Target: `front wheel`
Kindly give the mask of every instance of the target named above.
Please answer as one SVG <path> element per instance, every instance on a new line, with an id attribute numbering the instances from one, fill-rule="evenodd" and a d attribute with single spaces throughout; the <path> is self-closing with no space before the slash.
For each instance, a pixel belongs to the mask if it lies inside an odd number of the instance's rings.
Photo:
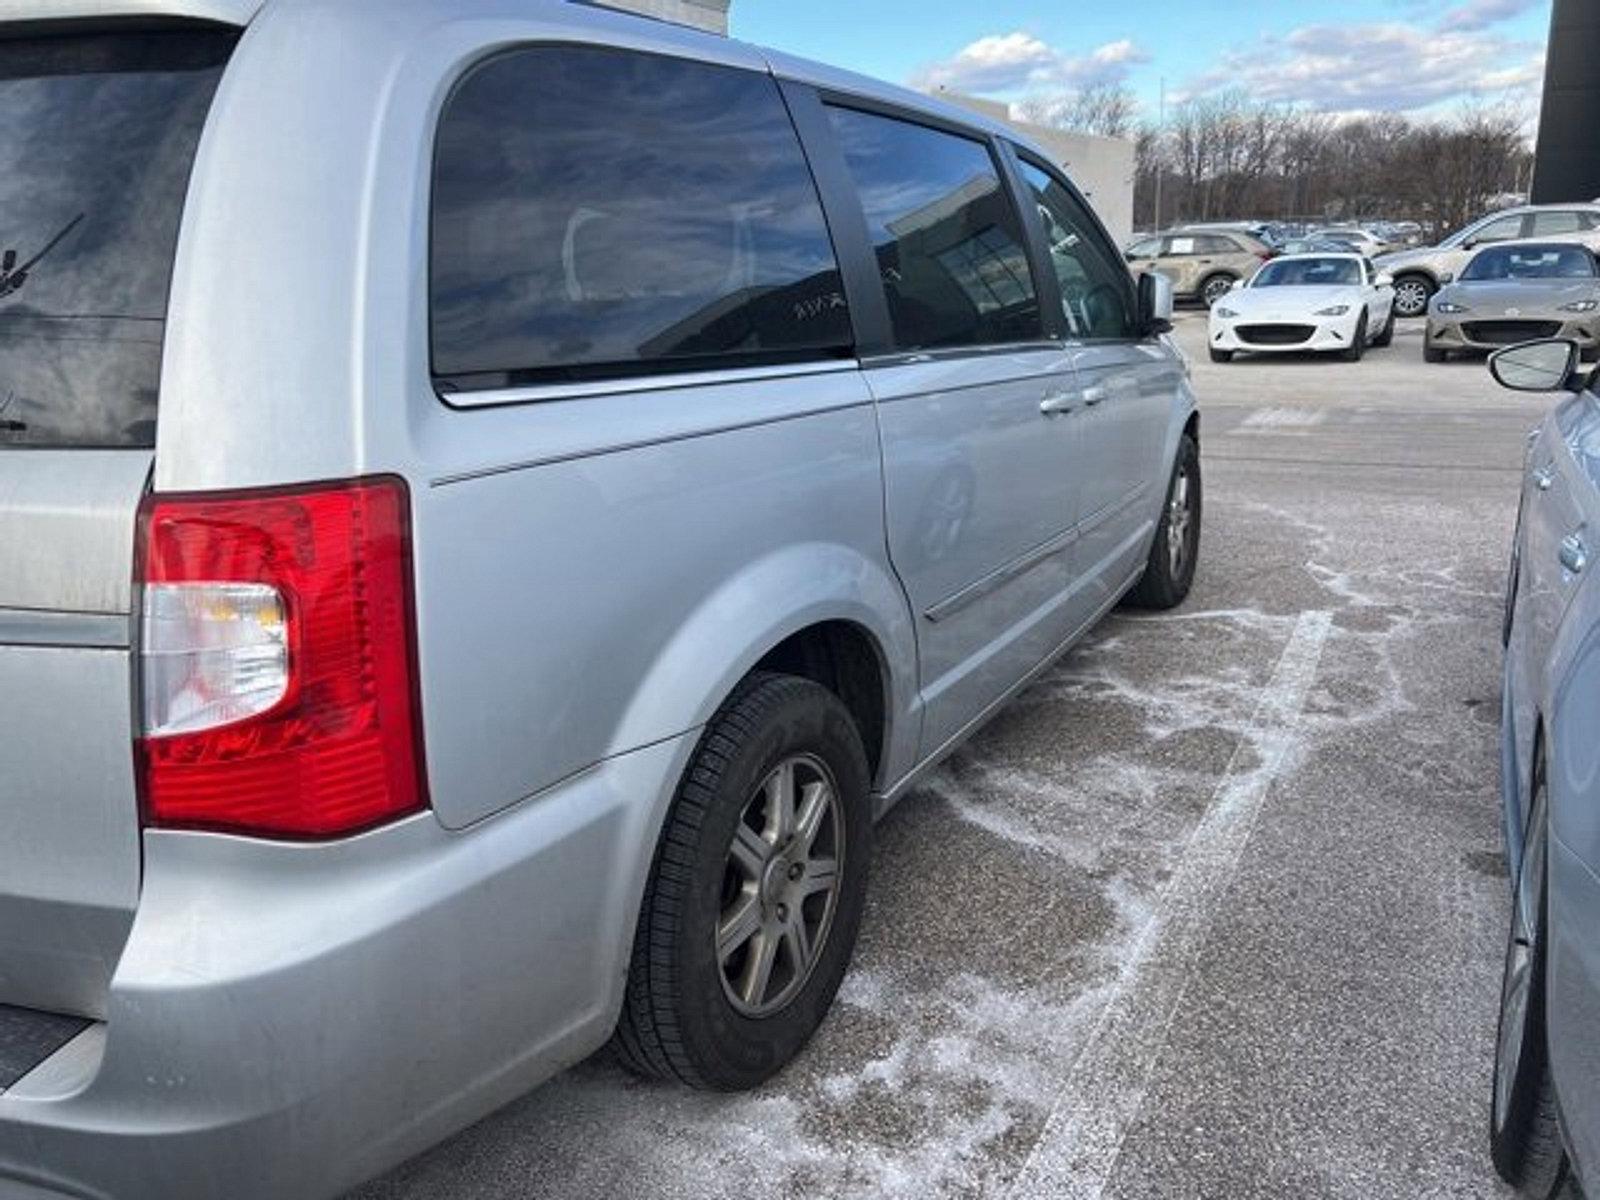
<path id="1" fill-rule="evenodd" d="M 1376 338 L 1371 342 L 1372 346 L 1382 348 L 1389 347 L 1392 343 L 1395 330 L 1396 318 L 1394 307 L 1391 306 L 1389 313 L 1383 326 Z"/>
<path id="2" fill-rule="evenodd" d="M 712 1090 L 731 1091 L 753 1088 L 777 1072 L 805 1046 L 830 1007 L 850 960 L 863 908 L 870 854 L 869 771 L 862 742 L 848 710 L 833 693 L 808 679 L 760 672 L 745 680 L 710 722 L 689 765 L 661 837 L 639 915 L 624 1004 L 612 1045 L 624 1065 L 637 1072 Z"/>
<path id="3" fill-rule="evenodd" d="M 1395 283 L 1394 309 L 1401 318 L 1413 318 L 1423 316 L 1427 311 L 1430 300 L 1436 289 L 1427 277 L 1419 275 L 1401 276 Z"/>
<path id="4" fill-rule="evenodd" d="M 1134 606 L 1155 609 L 1170 609 L 1182 603 L 1190 591 L 1198 559 L 1202 509 L 1201 471 L 1197 442 L 1187 433 L 1181 437 L 1162 512 L 1141 580 L 1128 595 L 1128 603 Z"/>
<path id="5" fill-rule="evenodd" d="M 1498 1173 L 1524 1196 L 1537 1200 L 1549 1200 L 1564 1183 L 1568 1166 L 1560 1134 L 1557 1102 L 1550 1070 L 1546 1021 L 1546 990 L 1548 795 L 1541 768 L 1535 781 L 1521 860 L 1513 890 L 1513 912 L 1508 935 L 1497 1036 L 1490 1128 L 1491 1155 Z"/>
<path id="6" fill-rule="evenodd" d="M 1360 362 L 1364 355 L 1368 340 L 1368 315 L 1364 309 L 1358 319 L 1351 344 L 1341 353 L 1344 360 L 1350 362 Z"/>

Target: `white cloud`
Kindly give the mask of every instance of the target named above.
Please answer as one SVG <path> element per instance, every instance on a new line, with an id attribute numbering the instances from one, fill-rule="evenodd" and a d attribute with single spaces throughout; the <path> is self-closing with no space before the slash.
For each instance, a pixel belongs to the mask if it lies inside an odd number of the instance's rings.
<path id="1" fill-rule="evenodd" d="M 912 77 L 913 86 L 931 90 L 942 89 L 981 94 L 1070 89 L 1123 81 L 1134 66 L 1149 61 L 1149 55 L 1129 38 L 1107 43 L 1080 57 L 1068 54 L 1029 34 L 1021 31 L 982 37 L 949 58 L 925 66 Z"/>
<path id="2" fill-rule="evenodd" d="M 1440 29 L 1459 31 L 1476 31 L 1520 15 L 1536 6 L 1542 0 L 1468 0 L 1458 6 L 1445 12 L 1438 23 Z"/>
<path id="3" fill-rule="evenodd" d="M 1182 93 L 1191 96 L 1228 88 L 1242 88 L 1258 99 L 1303 105 L 1323 111 L 1413 111 L 1459 97 L 1510 95 L 1520 101 L 1534 101 L 1544 68 L 1537 47 L 1478 30 L 1424 30 L 1408 24 L 1382 23 L 1344 26 L 1309 25 L 1229 52 L 1218 67 L 1188 82 Z M 1509 0 L 1476 0 L 1476 7 L 1504 4 Z"/>

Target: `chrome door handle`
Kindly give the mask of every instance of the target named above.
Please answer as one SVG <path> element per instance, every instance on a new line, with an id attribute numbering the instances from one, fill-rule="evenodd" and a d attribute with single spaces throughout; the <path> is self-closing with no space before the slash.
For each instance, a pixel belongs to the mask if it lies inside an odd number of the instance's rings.
<path id="1" fill-rule="evenodd" d="M 1574 574 L 1580 573 L 1587 565 L 1587 551 L 1583 540 L 1575 533 L 1564 538 L 1559 547 L 1559 559 L 1564 568 Z"/>
<path id="2" fill-rule="evenodd" d="M 1077 407 L 1078 395 L 1072 392 L 1054 392 L 1046 395 L 1039 405 L 1039 411 L 1047 417 L 1069 414 Z"/>
<path id="3" fill-rule="evenodd" d="M 1532 474 L 1536 488 L 1540 491 L 1548 491 L 1553 484 L 1554 474 L 1553 467 L 1543 467 L 1535 470 Z"/>

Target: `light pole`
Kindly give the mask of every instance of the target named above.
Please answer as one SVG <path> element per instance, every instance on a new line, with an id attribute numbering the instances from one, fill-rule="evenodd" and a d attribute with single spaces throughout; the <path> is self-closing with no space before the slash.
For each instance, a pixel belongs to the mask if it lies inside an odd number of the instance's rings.
<path id="1" fill-rule="evenodd" d="M 1154 151 L 1155 177 L 1153 232 L 1161 232 L 1162 185 L 1164 172 L 1165 79 L 1163 75 L 1159 85 L 1158 120 L 1156 129 Z"/>

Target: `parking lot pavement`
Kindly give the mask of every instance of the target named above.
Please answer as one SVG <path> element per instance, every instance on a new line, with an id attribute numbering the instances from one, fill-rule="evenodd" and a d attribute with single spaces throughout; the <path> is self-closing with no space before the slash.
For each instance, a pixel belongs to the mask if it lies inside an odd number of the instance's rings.
<path id="1" fill-rule="evenodd" d="M 1486 1106 L 1507 894 L 1497 824 L 1498 628 L 1524 434 L 1544 403 L 1498 391 L 1480 364 L 1423 365 L 1416 327 L 1361 362 L 1204 362 L 1204 317 L 1185 314 L 1178 325 L 1202 400 L 1205 524 L 1201 572 L 1189 602 L 1173 615 L 1118 614 L 1023 695 L 879 827 L 870 904 L 853 970 L 819 1039 L 797 1064 L 753 1097 L 707 1096 L 634 1080 L 600 1056 L 358 1193 L 362 1200 L 459 1197 L 1056 1196 L 1079 1198 L 1502 1197 L 1485 1155 Z"/>

